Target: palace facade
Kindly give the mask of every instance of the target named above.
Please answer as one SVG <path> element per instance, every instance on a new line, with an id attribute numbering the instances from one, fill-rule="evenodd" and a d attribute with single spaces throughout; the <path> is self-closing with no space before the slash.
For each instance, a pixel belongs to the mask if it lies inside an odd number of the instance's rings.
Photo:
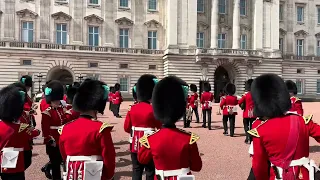
<path id="1" fill-rule="evenodd" d="M 118 82 L 122 85 L 123 94 L 129 94 L 133 85 L 142 74 L 151 73 L 161 78 L 168 75 L 177 75 L 189 83 L 200 85 L 203 81 L 209 81 L 216 95 L 227 82 L 235 83 L 239 94 L 243 92 L 245 81 L 250 78 L 254 78 L 263 73 L 275 73 L 286 79 L 291 79 L 297 82 L 300 96 L 304 97 L 317 98 L 320 92 L 320 2 L 304 0 L 170 0 L 1 0 L 0 5 L 0 86 L 4 86 L 15 81 L 23 74 L 29 74 L 33 76 L 35 82 L 33 91 L 37 92 L 39 87 L 47 80 L 58 79 L 65 83 L 82 80 L 87 77 L 99 79 L 111 85 Z"/>

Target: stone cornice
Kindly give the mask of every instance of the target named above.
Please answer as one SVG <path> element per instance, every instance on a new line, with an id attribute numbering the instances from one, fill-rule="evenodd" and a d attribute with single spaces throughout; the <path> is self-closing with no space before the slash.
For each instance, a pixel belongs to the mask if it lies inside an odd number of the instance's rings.
<path id="1" fill-rule="evenodd" d="M 22 18 L 28 15 L 30 17 L 34 19 L 38 16 L 38 14 L 28 9 L 22 9 L 24 10 L 17 11 L 16 14 L 21 18 Z"/>
<path id="2" fill-rule="evenodd" d="M 307 32 L 303 30 L 300 30 L 294 33 L 294 34 L 296 37 L 301 36 L 305 37 L 309 34 Z"/>
<path id="3" fill-rule="evenodd" d="M 61 11 L 56 13 L 55 13 L 51 15 L 55 20 L 57 20 L 61 18 L 62 18 L 67 21 L 69 21 L 73 18 L 71 16 Z"/>
<path id="4" fill-rule="evenodd" d="M 285 29 L 280 28 L 279 31 L 282 36 L 286 35 L 287 31 L 283 30 Z"/>
<path id="5" fill-rule="evenodd" d="M 126 25 L 131 26 L 135 23 L 133 21 L 125 17 L 121 17 L 123 18 L 116 19 L 115 22 L 120 25 Z"/>
<path id="6" fill-rule="evenodd" d="M 88 21 L 89 22 L 95 22 L 93 21 L 94 19 L 97 23 L 102 24 L 102 22 L 105 20 L 97 15 L 93 14 L 92 14 L 90 15 L 89 15 L 85 17 L 84 16 L 84 20 Z"/>
<path id="7" fill-rule="evenodd" d="M 320 32 L 316 34 L 315 33 L 316 38 L 320 38 Z"/>
<path id="8" fill-rule="evenodd" d="M 201 27 L 205 30 L 209 28 L 209 25 L 204 22 L 200 21 L 197 23 L 198 28 L 199 27 Z"/>
<path id="9" fill-rule="evenodd" d="M 148 28 L 154 27 L 159 28 L 161 25 L 162 24 L 157 21 L 153 19 L 151 20 L 150 20 L 144 23 Z"/>

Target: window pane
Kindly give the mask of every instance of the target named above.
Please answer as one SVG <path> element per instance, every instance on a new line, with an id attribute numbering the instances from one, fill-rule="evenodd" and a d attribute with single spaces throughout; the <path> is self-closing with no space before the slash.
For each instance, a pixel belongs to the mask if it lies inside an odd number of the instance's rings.
<path id="1" fill-rule="evenodd" d="M 67 31 L 67 25 L 66 24 L 62 24 L 62 31 Z"/>
<path id="2" fill-rule="evenodd" d="M 297 88 L 297 92 L 298 94 L 302 94 L 302 81 L 301 80 L 297 80 L 296 82 Z"/>
<path id="3" fill-rule="evenodd" d="M 28 33 L 28 42 L 33 42 L 33 30 L 29 30 Z"/>
<path id="4" fill-rule="evenodd" d="M 33 22 L 28 22 L 28 29 L 33 29 Z"/>
<path id="5" fill-rule="evenodd" d="M 197 12 L 204 12 L 204 0 L 197 0 Z"/>
<path id="6" fill-rule="evenodd" d="M 152 31 L 148 31 L 148 37 L 152 37 Z"/>
<path id="7" fill-rule="evenodd" d="M 124 45 L 125 47 L 123 48 L 128 48 L 128 43 L 129 39 L 128 36 L 125 36 L 124 42 L 125 44 Z"/>
<path id="8" fill-rule="evenodd" d="M 27 29 L 28 27 L 27 22 L 23 22 L 23 29 Z"/>
<path id="9" fill-rule="evenodd" d="M 94 27 L 94 33 L 99 33 L 99 28 L 98 27 Z"/>
<path id="10" fill-rule="evenodd" d="M 280 4 L 279 11 L 279 20 L 283 20 L 283 4 Z"/>
<path id="11" fill-rule="evenodd" d="M 92 46 L 93 46 L 93 34 L 89 34 L 89 45 Z"/>
<path id="12" fill-rule="evenodd" d="M 119 41 L 120 45 L 120 48 L 123 48 L 124 47 L 123 38 L 121 35 L 119 38 L 120 43 Z"/>
<path id="13" fill-rule="evenodd" d="M 157 0 L 149 0 L 149 5 L 148 9 L 151 10 L 156 10 L 157 8 Z"/>
<path id="14" fill-rule="evenodd" d="M 303 17 L 304 13 L 303 15 L 304 11 L 303 13 L 303 7 L 297 7 L 297 21 L 299 22 L 303 22 Z"/>
<path id="15" fill-rule="evenodd" d="M 320 79 L 318 79 L 317 82 L 317 94 L 320 94 Z"/>
<path id="16" fill-rule="evenodd" d="M 98 4 L 98 0 L 90 0 L 90 4 Z"/>
<path id="17" fill-rule="evenodd" d="M 318 8 L 318 24 L 320 24 L 320 8 Z"/>
<path id="18" fill-rule="evenodd" d="M 23 30 L 22 31 L 22 41 L 24 42 L 28 42 L 28 31 L 29 30 L 25 29 Z"/>
<path id="19" fill-rule="evenodd" d="M 219 0 L 219 13 L 225 14 L 224 13 L 226 12 L 225 7 L 226 9 L 226 0 Z"/>
<path id="20" fill-rule="evenodd" d="M 62 35 L 62 42 L 60 43 L 64 44 L 67 44 L 67 32 L 63 32 Z"/>
<path id="21" fill-rule="evenodd" d="M 246 0 L 240 0 L 240 15 L 246 15 Z"/>
<path id="22" fill-rule="evenodd" d="M 125 29 L 125 35 L 128 35 L 129 33 L 128 29 Z"/>
<path id="23" fill-rule="evenodd" d="M 57 44 L 61 44 L 61 32 L 59 31 L 57 31 L 56 36 L 56 42 Z"/>
<path id="24" fill-rule="evenodd" d="M 120 0 L 120 7 L 128 7 L 128 0 Z"/>
<path id="25" fill-rule="evenodd" d="M 89 27 L 89 33 L 93 33 L 93 27 Z"/>
<path id="26" fill-rule="evenodd" d="M 99 45 L 99 34 L 94 34 L 94 45 L 97 46 Z"/>
<path id="27" fill-rule="evenodd" d="M 152 49 L 157 49 L 157 38 L 155 36 L 153 39 L 153 45 Z"/>
<path id="28" fill-rule="evenodd" d="M 120 86 L 120 91 L 128 91 L 128 79 L 126 78 L 120 78 L 120 84 L 119 82 Z"/>

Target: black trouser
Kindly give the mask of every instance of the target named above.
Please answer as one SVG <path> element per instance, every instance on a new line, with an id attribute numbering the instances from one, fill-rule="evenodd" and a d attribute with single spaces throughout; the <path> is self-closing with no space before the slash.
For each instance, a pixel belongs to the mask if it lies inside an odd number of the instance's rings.
<path id="1" fill-rule="evenodd" d="M 195 114 L 196 118 L 196 122 L 199 123 L 199 117 L 198 108 L 196 106 L 194 109 L 193 107 L 193 111 Z"/>
<path id="2" fill-rule="evenodd" d="M 29 166 L 30 168 L 30 166 L 32 162 L 32 150 L 27 150 L 29 151 L 24 151 L 24 157 L 25 171 Z"/>
<path id="3" fill-rule="evenodd" d="M 18 173 L 1 173 L 0 175 L 2 180 L 25 180 L 25 174 L 24 172 L 20 172 Z"/>
<path id="4" fill-rule="evenodd" d="M 113 105 L 112 102 L 109 102 L 109 110 L 112 111 L 113 111 L 112 108 Z"/>
<path id="5" fill-rule="evenodd" d="M 60 152 L 59 147 L 53 147 L 49 145 L 46 145 L 47 155 L 48 153 L 51 164 L 52 170 L 52 174 L 53 180 L 61 180 L 61 168 L 62 158 Z"/>
<path id="6" fill-rule="evenodd" d="M 235 115 L 223 115 L 223 120 L 224 132 L 227 133 L 228 131 L 228 125 L 227 123 L 229 119 L 230 129 L 230 136 L 233 136 L 234 135 L 235 123 Z"/>
<path id="7" fill-rule="evenodd" d="M 131 153 L 132 163 L 132 172 L 133 170 L 132 180 L 142 180 L 142 177 L 144 169 L 145 169 L 146 173 L 146 180 L 154 180 L 155 171 L 155 167 L 153 161 L 146 165 L 142 164 L 140 164 L 137 157 L 137 153 Z"/>
<path id="8" fill-rule="evenodd" d="M 243 123 L 246 136 L 246 141 L 252 141 L 252 137 L 250 135 L 247 131 L 248 131 L 252 128 L 252 124 L 255 119 L 256 118 L 243 118 Z"/>
<path id="9" fill-rule="evenodd" d="M 206 124 L 206 120 L 207 118 L 206 117 L 208 116 L 208 128 L 211 129 L 211 119 L 212 109 L 204 109 L 206 110 L 202 110 L 203 120 L 203 127 L 207 128 L 205 127 L 207 127 Z"/>
<path id="10" fill-rule="evenodd" d="M 114 109 L 113 108 L 113 112 L 114 116 L 119 117 L 120 115 L 119 114 L 120 108 L 120 104 L 114 104 L 112 105 Z"/>

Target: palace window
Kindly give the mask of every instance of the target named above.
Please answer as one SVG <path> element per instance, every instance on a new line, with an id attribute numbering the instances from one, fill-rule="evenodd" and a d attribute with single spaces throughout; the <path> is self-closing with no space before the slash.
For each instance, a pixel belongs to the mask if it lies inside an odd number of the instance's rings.
<path id="1" fill-rule="evenodd" d="M 240 40 L 241 42 L 240 43 L 241 47 L 239 48 L 243 49 L 247 49 L 247 35 L 243 34 L 242 36 L 241 34 Z"/>
<path id="2" fill-rule="evenodd" d="M 320 24 L 320 7 L 318 7 L 317 10 L 318 14 L 317 19 L 318 24 Z"/>
<path id="3" fill-rule="evenodd" d="M 157 49 L 157 31 L 148 31 L 148 49 Z"/>
<path id="4" fill-rule="evenodd" d="M 246 14 L 246 0 L 240 0 L 240 15 L 245 16 Z"/>
<path id="5" fill-rule="evenodd" d="M 129 6 L 128 0 L 119 0 L 119 6 L 121 7 L 128 8 Z"/>
<path id="6" fill-rule="evenodd" d="M 200 13 L 204 12 L 204 0 L 197 0 L 197 12 Z"/>
<path id="7" fill-rule="evenodd" d="M 317 44 L 317 56 L 320 56 L 320 41 L 318 39 Z"/>
<path id="8" fill-rule="evenodd" d="M 21 63 L 21 65 L 25 65 L 29 66 L 32 65 L 32 60 L 22 60 Z"/>
<path id="9" fill-rule="evenodd" d="M 98 46 L 99 44 L 99 27 L 93 26 L 89 26 L 89 45 L 92 46 Z"/>
<path id="10" fill-rule="evenodd" d="M 226 46 L 226 34 L 218 34 L 218 48 L 225 48 Z"/>
<path id="11" fill-rule="evenodd" d="M 129 29 L 120 29 L 119 41 L 120 47 L 121 48 L 129 48 Z"/>
<path id="12" fill-rule="evenodd" d="M 149 0 L 148 3 L 148 10 L 153 10 L 153 11 L 157 10 L 157 0 Z"/>
<path id="13" fill-rule="evenodd" d="M 302 39 L 297 39 L 297 56 L 304 56 L 304 40 Z"/>
<path id="14" fill-rule="evenodd" d="M 299 79 L 297 81 L 296 79 L 297 93 L 298 94 L 302 94 L 303 92 L 303 80 Z"/>
<path id="15" fill-rule="evenodd" d="M 121 69 L 128 69 L 128 64 L 120 64 L 119 67 Z"/>
<path id="16" fill-rule="evenodd" d="M 226 0 L 219 0 L 218 4 L 219 8 L 219 14 L 225 14 L 226 12 Z"/>
<path id="17" fill-rule="evenodd" d="M 279 38 L 279 50 L 282 51 L 283 51 L 283 38 Z"/>
<path id="18" fill-rule="evenodd" d="M 100 4 L 99 3 L 99 0 L 89 0 L 89 4 L 96 5 Z"/>
<path id="19" fill-rule="evenodd" d="M 65 24 L 57 24 L 56 27 L 56 43 L 59 44 L 67 44 L 67 25 Z"/>
<path id="20" fill-rule="evenodd" d="M 317 79 L 317 94 L 320 94 L 320 79 Z"/>
<path id="21" fill-rule="evenodd" d="M 89 68 L 98 68 L 99 64 L 98 62 L 89 62 Z"/>
<path id="22" fill-rule="evenodd" d="M 33 38 L 34 32 L 33 22 L 22 22 L 22 39 L 21 37 L 22 42 L 33 42 Z"/>
<path id="23" fill-rule="evenodd" d="M 124 92 L 128 92 L 128 78 L 126 77 L 121 77 L 119 80 L 120 87 L 120 91 Z"/>
<path id="24" fill-rule="evenodd" d="M 147 69 L 152 70 L 156 70 L 157 66 L 155 65 L 149 65 L 149 68 Z"/>
<path id="25" fill-rule="evenodd" d="M 297 22 L 300 23 L 304 22 L 304 7 L 298 6 L 297 9 Z"/>
<path id="26" fill-rule="evenodd" d="M 284 5 L 282 4 L 280 4 L 279 9 L 279 20 L 282 21 L 283 21 L 284 7 Z"/>
<path id="27" fill-rule="evenodd" d="M 204 33 L 202 32 L 198 32 L 197 35 L 197 47 L 200 48 L 204 48 Z"/>

